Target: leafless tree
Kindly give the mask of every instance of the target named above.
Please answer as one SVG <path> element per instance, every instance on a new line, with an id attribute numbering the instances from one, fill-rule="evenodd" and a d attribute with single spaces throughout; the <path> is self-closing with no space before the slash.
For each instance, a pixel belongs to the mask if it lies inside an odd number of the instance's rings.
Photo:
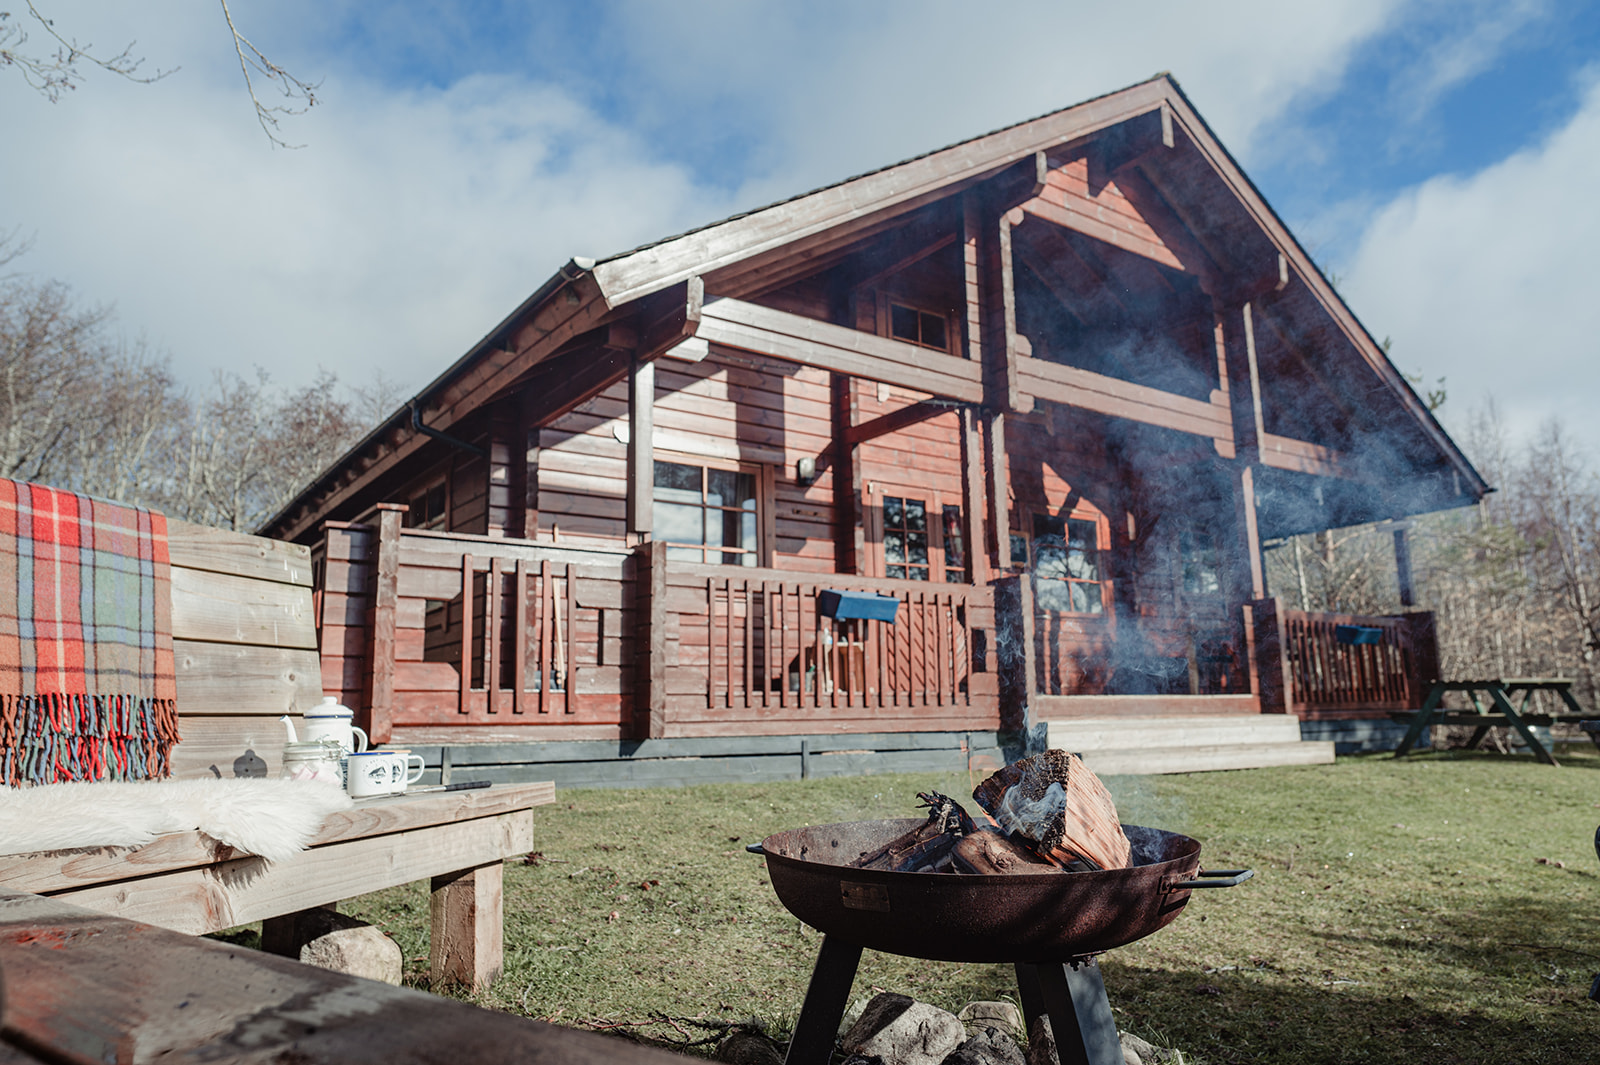
<path id="1" fill-rule="evenodd" d="M 135 41 L 113 55 L 97 51 L 93 44 L 83 43 L 57 30 L 54 20 L 41 13 L 33 0 L 24 0 L 28 16 L 20 19 L 9 12 L 0 11 L 0 68 L 15 69 L 29 86 L 53 102 L 83 83 L 85 69 L 92 66 L 136 83 L 152 83 L 177 71 L 178 67 L 143 74 L 144 59 L 134 54 Z M 297 148 L 281 138 L 281 118 L 304 113 L 317 103 L 316 84 L 304 82 L 270 59 L 238 29 L 227 0 L 219 0 L 257 120 L 270 142 L 276 147 Z M 285 102 L 275 104 L 264 102 L 257 91 L 257 78 L 272 86 Z M 30 30 L 44 36 L 44 50 L 29 46 Z"/>

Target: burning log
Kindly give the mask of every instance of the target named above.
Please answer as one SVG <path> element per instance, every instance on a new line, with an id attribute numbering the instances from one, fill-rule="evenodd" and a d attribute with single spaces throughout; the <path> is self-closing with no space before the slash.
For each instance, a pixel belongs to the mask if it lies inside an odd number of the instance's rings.
<path id="1" fill-rule="evenodd" d="M 1120 826 L 1113 801 L 1100 780 L 1073 755 L 1053 749 L 1005 767 L 980 783 L 973 793 L 974 799 L 992 816 L 1003 832 L 1021 835 L 1042 855 L 1064 866 L 1081 859 L 1100 869 L 1127 868 L 1131 863 L 1131 847 Z"/>
<path id="2" fill-rule="evenodd" d="M 988 829 L 965 836 L 955 842 L 949 853 L 949 866 L 953 872 L 973 874 L 1007 874 L 1063 872 L 1062 867 L 1036 854 L 1025 845 L 1014 841 L 996 830 Z"/>

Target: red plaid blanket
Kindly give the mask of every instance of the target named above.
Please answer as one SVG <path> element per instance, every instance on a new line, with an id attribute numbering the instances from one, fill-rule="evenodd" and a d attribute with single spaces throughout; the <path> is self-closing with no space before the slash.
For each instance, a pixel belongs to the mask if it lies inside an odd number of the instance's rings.
<path id="1" fill-rule="evenodd" d="M 177 740 L 175 674 L 171 630 L 170 572 L 164 515 L 36 485 L 0 479 L 0 779 L 9 784 L 167 776 L 171 747 Z"/>

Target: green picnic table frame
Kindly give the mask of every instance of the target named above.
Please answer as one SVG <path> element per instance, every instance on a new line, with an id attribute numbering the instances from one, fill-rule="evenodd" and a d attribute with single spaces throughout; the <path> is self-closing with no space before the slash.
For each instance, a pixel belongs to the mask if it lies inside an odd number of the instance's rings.
<path id="1" fill-rule="evenodd" d="M 1469 724 L 1477 727 L 1467 747 L 1477 747 L 1491 727 L 1505 725 L 1515 729 L 1539 761 L 1554 766 L 1559 764 L 1532 731 L 1532 726 L 1590 718 L 1595 715 L 1584 713 L 1571 693 L 1572 680 L 1563 678 L 1500 678 L 1483 680 L 1435 681 L 1421 709 L 1413 714 L 1391 715 L 1401 719 L 1410 718 L 1410 727 L 1394 753 L 1395 758 L 1407 754 L 1426 728 L 1434 724 Z M 1566 714 L 1525 714 L 1534 692 L 1554 691 L 1572 711 Z M 1445 693 L 1467 692 L 1475 712 L 1451 712 L 1441 705 Z M 1518 694 L 1522 697 L 1513 706 L 1513 696 Z"/>

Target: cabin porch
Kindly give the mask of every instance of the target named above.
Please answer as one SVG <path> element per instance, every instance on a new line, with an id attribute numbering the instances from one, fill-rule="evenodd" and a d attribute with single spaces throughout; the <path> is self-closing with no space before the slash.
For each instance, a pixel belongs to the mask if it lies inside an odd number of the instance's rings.
<path id="1" fill-rule="evenodd" d="M 1295 729 L 1301 717 L 1366 716 L 1421 704 L 1419 670 L 1431 660 L 1431 614 L 1354 619 L 1283 610 L 1271 598 L 1246 604 L 1233 616 L 1182 626 L 1124 621 L 1124 640 L 1164 662 L 1159 675 L 1110 668 L 1119 653 L 1115 614 L 1091 633 L 1080 616 L 1039 608 L 1033 575 L 1010 575 L 985 586 L 708 564 L 671 557 L 669 545 L 583 546 L 405 528 L 402 507 L 385 503 L 360 522 L 330 522 L 313 552 L 323 689 L 353 708 L 374 740 L 423 753 L 431 781 L 468 771 L 477 779 L 549 778 L 559 762 L 573 783 L 656 783 L 722 772 L 735 779 L 936 768 L 979 770 L 1035 744 L 1087 746 L 1073 726 L 1207 718 L 1213 728 L 1229 723 Z M 833 621 L 818 610 L 819 591 L 854 590 L 894 600 L 897 621 Z M 1337 626 L 1353 623 L 1380 631 L 1378 643 L 1347 646 L 1332 637 Z M 1106 680 L 1085 692 L 1084 675 Z"/>

